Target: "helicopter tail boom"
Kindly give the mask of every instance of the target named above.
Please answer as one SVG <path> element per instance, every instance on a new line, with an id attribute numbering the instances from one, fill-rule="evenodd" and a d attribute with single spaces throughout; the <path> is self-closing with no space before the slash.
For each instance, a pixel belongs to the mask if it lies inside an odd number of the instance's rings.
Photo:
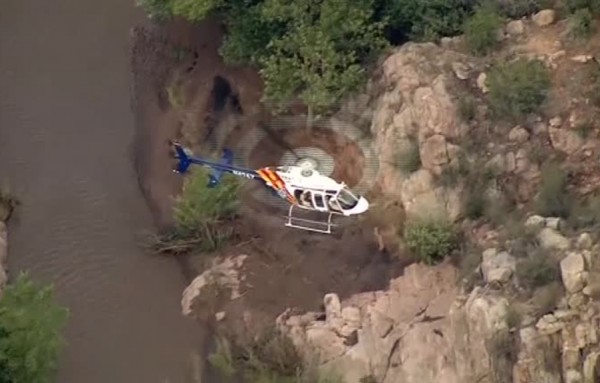
<path id="1" fill-rule="evenodd" d="M 172 170 L 177 173 L 182 174 L 186 173 L 189 167 L 193 164 L 200 165 L 211 169 L 213 171 L 209 175 L 209 181 L 208 186 L 211 187 L 218 185 L 224 173 L 229 173 L 249 179 L 261 178 L 255 170 L 237 167 L 233 165 L 233 152 L 229 149 L 224 149 L 221 162 L 216 162 L 193 156 L 193 154 L 185 149 L 178 143 L 172 141 L 172 143 L 178 163 L 175 169 Z"/>

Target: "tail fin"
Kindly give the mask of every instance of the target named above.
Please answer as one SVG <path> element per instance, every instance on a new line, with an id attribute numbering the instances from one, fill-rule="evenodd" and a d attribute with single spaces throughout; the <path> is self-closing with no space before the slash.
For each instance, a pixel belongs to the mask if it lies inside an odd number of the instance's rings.
<path id="1" fill-rule="evenodd" d="M 213 168 L 212 172 L 209 176 L 209 181 L 207 186 L 210 188 L 216 187 L 220 182 L 222 176 L 225 171 Z M 221 158 L 221 164 L 229 165 L 233 165 L 233 152 L 228 148 L 223 149 L 223 154 Z"/>
<path id="2" fill-rule="evenodd" d="M 178 161 L 177 166 L 173 171 L 177 173 L 181 174 L 185 173 L 191 164 L 191 160 L 189 159 L 188 155 L 180 144 L 176 142 L 171 142 L 172 146 L 175 151 L 175 157 Z"/>

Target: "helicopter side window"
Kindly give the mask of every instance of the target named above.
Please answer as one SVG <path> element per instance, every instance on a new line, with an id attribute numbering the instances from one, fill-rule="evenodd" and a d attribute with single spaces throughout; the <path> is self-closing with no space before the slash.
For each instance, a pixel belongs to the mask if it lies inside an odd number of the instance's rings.
<path id="1" fill-rule="evenodd" d="M 296 190 L 294 194 L 300 203 L 302 205 L 308 207 L 312 207 L 312 196 L 310 191 L 308 191 Z"/>
<path id="2" fill-rule="evenodd" d="M 328 207 L 331 211 L 334 211 L 341 212 L 341 210 L 335 198 L 332 198 L 334 197 L 329 195 L 325 197 L 327 198 L 326 199 Z"/>
<path id="3" fill-rule="evenodd" d="M 342 209 L 347 210 L 354 208 L 358 203 L 358 198 L 351 193 L 347 188 L 343 188 L 345 189 L 341 189 L 337 197 L 337 199 Z"/>
<path id="4" fill-rule="evenodd" d="M 315 203 L 317 207 L 323 208 L 324 206 L 323 196 L 322 195 L 317 193 L 317 194 L 314 195 L 315 199 Z"/>

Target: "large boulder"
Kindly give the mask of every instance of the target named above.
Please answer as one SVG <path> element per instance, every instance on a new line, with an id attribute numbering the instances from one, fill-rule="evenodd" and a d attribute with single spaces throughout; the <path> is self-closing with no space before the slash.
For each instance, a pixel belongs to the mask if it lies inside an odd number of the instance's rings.
<path id="1" fill-rule="evenodd" d="M 546 227 L 541 230 L 538 234 L 538 239 L 542 248 L 549 250 L 565 250 L 569 249 L 570 245 L 570 241 L 556 230 L 551 228 Z"/>
<path id="2" fill-rule="evenodd" d="M 562 280 L 566 290 L 570 293 L 576 293 L 580 291 L 584 288 L 586 282 L 585 277 L 585 260 L 581 253 L 572 252 L 560 262 Z"/>
<path id="3" fill-rule="evenodd" d="M 289 310 L 277 319 L 280 328 L 289 335 L 302 354 L 318 355 L 322 366 L 342 373 L 346 383 L 360 383 L 362 378 L 372 375 L 380 382 L 385 376 L 386 381 L 400 381 L 409 383 L 438 382 L 459 383 L 460 381 L 449 356 L 452 351 L 452 345 L 446 336 L 439 334 L 449 327 L 449 321 L 446 317 L 451 303 L 456 293 L 455 281 L 456 271 L 448 264 L 431 267 L 415 264 L 406 268 L 404 275 L 391 281 L 389 290 L 357 295 L 342 303 L 335 294 L 327 294 L 324 299 L 325 319 L 313 314 L 311 321 L 302 320 L 307 316 L 292 316 Z"/>
<path id="4" fill-rule="evenodd" d="M 496 249 L 492 248 L 484 251 L 482 255 L 482 259 L 481 268 L 485 281 L 489 283 L 494 282 L 502 282 L 500 283 L 508 282 L 512 276 L 516 268 L 516 259 L 507 252 L 506 251 L 498 252 Z"/>
<path id="5" fill-rule="evenodd" d="M 406 184 L 405 180 L 413 175 L 405 175 L 398 171 L 396 165 L 400 148 L 406 146 L 406 141 L 410 139 L 418 143 L 422 169 L 433 175 L 438 175 L 446 168 L 455 164 L 459 148 L 452 143 L 465 134 L 468 128 L 457 113 L 458 103 L 454 89 L 459 81 L 454 72 L 457 67 L 461 68 L 461 77 L 469 76 L 474 66 L 468 57 L 451 50 L 444 49 L 432 43 L 419 44 L 407 43 L 390 55 L 383 64 L 383 73 L 379 87 L 385 91 L 376 99 L 371 130 L 375 137 L 375 144 L 381 164 L 381 184 L 383 192 L 388 195 L 398 196 L 406 193 L 403 188 L 410 187 L 413 182 Z M 460 204 L 450 206 L 446 203 L 439 201 L 454 193 L 441 189 L 433 192 L 434 186 L 429 184 L 425 193 L 427 203 L 433 202 L 443 209 L 460 209 Z M 453 211 L 451 216 L 458 217 Z"/>
<path id="6" fill-rule="evenodd" d="M 559 350 L 556 349 L 549 336 L 539 334 L 534 327 L 525 327 L 519 331 L 520 345 L 517 361 L 514 366 L 513 371 L 513 383 L 519 383 L 542 382 L 547 383 L 561 383 L 560 366 L 555 362 L 559 360 Z"/>
<path id="7" fill-rule="evenodd" d="M 460 188 L 445 188 L 436 185 L 435 179 L 432 173 L 425 169 L 420 169 L 414 173 L 401 183 L 400 195 L 407 217 L 412 218 L 423 218 L 442 217 L 447 218 L 452 221 L 458 219 L 461 215 L 461 203 Z"/>
<path id="8" fill-rule="evenodd" d="M 232 300 L 239 298 L 241 296 L 240 292 L 241 284 L 243 277 L 239 272 L 248 255 L 241 255 L 233 257 L 229 257 L 221 261 L 215 260 L 210 268 L 194 279 L 184 291 L 181 302 L 182 313 L 187 316 L 194 317 L 199 313 L 196 309 L 196 304 L 208 302 L 210 304 L 220 292 L 228 292 L 228 298 Z"/>

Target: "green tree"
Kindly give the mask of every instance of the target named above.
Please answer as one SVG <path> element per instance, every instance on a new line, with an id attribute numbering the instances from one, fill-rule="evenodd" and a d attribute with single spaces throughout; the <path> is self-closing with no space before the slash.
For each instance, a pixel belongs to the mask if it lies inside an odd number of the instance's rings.
<path id="1" fill-rule="evenodd" d="M 226 0 L 172 0 L 172 11 L 173 15 L 182 17 L 190 21 L 199 21 L 205 18 L 211 13 L 220 9 L 226 5 Z"/>
<path id="2" fill-rule="evenodd" d="M 445 36 L 452 36 L 461 34 L 465 20 L 473 13 L 473 7 L 476 2 L 472 0 L 380 0 L 383 5 L 383 12 L 390 26 L 411 40 L 424 41 L 436 40 Z"/>
<path id="3" fill-rule="evenodd" d="M 26 274 L 21 274 L 14 283 L 6 288 L 0 302 L 0 383 L 44 383 L 53 381 L 52 377 L 56 364 L 57 354 L 62 344 L 62 339 L 60 333 L 68 317 L 68 311 L 54 302 L 53 287 L 49 286 L 42 287 L 33 283 Z"/>
<path id="4" fill-rule="evenodd" d="M 502 24 L 503 20 L 498 14 L 496 8 L 488 4 L 478 8 L 472 17 L 466 22 L 465 29 L 465 33 L 466 41 L 472 53 L 478 55 L 486 55 L 498 46 L 499 42 L 498 37 L 498 31 Z"/>
<path id="5" fill-rule="evenodd" d="M 383 23 L 373 21 L 373 0 L 358 2 L 347 0 L 325 0 L 321 2 L 302 0 L 291 2 L 283 0 L 265 0 L 262 16 L 268 21 L 284 23 L 287 27 L 286 33 L 270 42 L 271 53 L 263 62 L 261 73 L 265 80 L 265 99 L 277 105 L 282 105 L 293 100 L 296 94 L 311 109 L 316 111 L 328 108 L 345 95 L 355 90 L 364 80 L 366 75 L 364 65 L 372 56 L 386 46 L 383 36 Z"/>
<path id="6" fill-rule="evenodd" d="M 155 20 L 162 21 L 167 20 L 172 14 L 172 7 L 171 0 L 136 0 L 136 5 L 144 9 L 150 18 Z"/>
<path id="7" fill-rule="evenodd" d="M 286 32 L 286 23 L 278 21 L 269 21 L 263 17 L 263 7 L 261 2 L 254 4 L 242 4 L 231 7 L 226 16 L 226 23 L 227 33 L 220 49 L 220 53 L 227 64 L 248 64 L 256 66 L 260 66 L 261 62 L 268 56 L 269 50 L 269 45 L 272 40 L 279 38 Z"/>

